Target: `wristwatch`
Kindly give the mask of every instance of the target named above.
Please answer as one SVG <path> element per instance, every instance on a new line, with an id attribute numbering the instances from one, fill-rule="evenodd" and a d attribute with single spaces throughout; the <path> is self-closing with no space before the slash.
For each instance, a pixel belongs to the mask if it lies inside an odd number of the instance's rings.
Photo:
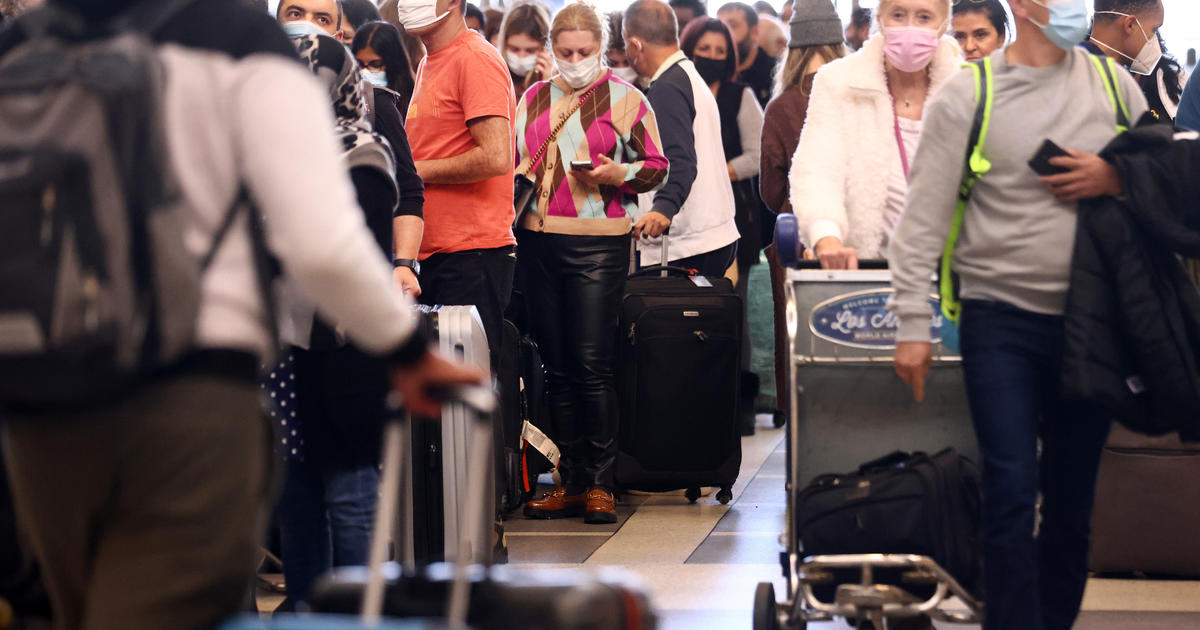
<path id="1" fill-rule="evenodd" d="M 419 276 L 420 272 L 420 265 L 418 260 L 414 259 L 396 258 L 393 262 L 394 268 L 402 267 L 406 267 L 412 270 L 414 274 Z"/>

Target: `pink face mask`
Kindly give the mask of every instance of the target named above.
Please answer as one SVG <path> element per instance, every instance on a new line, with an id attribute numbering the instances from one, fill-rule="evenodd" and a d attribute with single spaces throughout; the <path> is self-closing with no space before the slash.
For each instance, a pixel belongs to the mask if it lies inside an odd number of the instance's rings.
<path id="1" fill-rule="evenodd" d="M 899 70 L 903 72 L 914 72 L 924 69 L 931 61 L 938 47 L 938 32 L 932 29 L 917 27 L 888 27 L 882 29 L 885 40 L 885 53 L 889 61 Z"/>

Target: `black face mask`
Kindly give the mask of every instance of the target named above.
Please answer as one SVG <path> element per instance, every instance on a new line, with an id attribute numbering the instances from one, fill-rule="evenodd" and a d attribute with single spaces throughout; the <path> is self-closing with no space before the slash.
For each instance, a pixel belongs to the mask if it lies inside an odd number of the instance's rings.
<path id="1" fill-rule="evenodd" d="M 752 49 L 752 41 L 748 35 L 746 38 L 736 44 L 737 51 L 740 59 L 744 61 L 750 56 Z"/>
<path id="2" fill-rule="evenodd" d="M 726 60 L 719 60 L 696 56 L 693 61 L 700 76 L 708 85 L 728 78 L 726 71 Z"/>

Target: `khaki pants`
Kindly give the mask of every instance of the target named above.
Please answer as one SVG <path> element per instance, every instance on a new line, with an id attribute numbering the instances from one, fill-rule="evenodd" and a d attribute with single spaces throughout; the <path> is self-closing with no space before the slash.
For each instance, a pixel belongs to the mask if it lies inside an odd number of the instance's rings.
<path id="1" fill-rule="evenodd" d="M 87 411 L 5 419 L 4 446 L 19 522 L 42 569 L 58 630 L 188 630 L 208 625 L 238 612 L 244 606 L 255 570 L 257 539 L 268 478 L 268 429 L 259 412 L 258 386 L 249 380 L 188 375 L 160 379 L 121 401 Z"/>

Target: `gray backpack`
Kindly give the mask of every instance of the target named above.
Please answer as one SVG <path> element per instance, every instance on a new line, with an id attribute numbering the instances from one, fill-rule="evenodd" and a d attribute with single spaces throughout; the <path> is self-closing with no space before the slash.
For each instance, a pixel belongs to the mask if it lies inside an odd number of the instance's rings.
<path id="1" fill-rule="evenodd" d="M 24 29 L 27 38 L 0 57 L 0 405 L 36 408 L 81 405 L 114 395 L 178 361 L 193 347 L 200 296 L 200 278 L 242 204 L 235 204 L 226 215 L 209 252 L 199 263 L 184 247 L 182 199 L 166 148 L 163 104 L 165 75 L 155 43 L 146 35 L 194 0 L 147 0 L 107 26 L 89 25 L 69 11 L 51 6 L 27 14 L 8 27 Z"/>

